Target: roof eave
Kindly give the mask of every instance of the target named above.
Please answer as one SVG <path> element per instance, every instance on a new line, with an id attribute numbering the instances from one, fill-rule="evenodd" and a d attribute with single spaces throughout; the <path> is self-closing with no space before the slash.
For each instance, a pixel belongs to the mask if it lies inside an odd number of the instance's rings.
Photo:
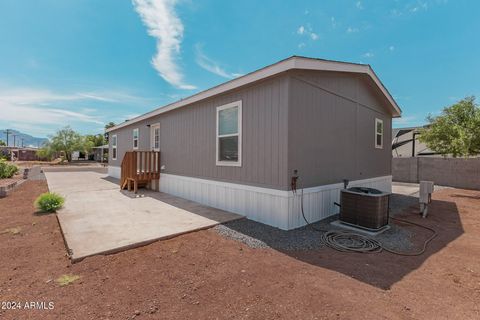
<path id="1" fill-rule="evenodd" d="M 401 110 L 391 95 L 372 69 L 369 65 L 343 62 L 319 59 L 295 56 L 293 56 L 278 62 L 216 86 L 193 95 L 186 98 L 156 109 L 137 117 L 124 122 L 106 130 L 106 132 L 110 132 L 140 121 L 145 120 L 149 118 L 205 99 L 219 94 L 278 74 L 293 69 L 302 69 L 324 71 L 345 72 L 364 73 L 370 76 L 391 104 L 392 113 L 392 117 L 396 118 L 401 116 Z"/>

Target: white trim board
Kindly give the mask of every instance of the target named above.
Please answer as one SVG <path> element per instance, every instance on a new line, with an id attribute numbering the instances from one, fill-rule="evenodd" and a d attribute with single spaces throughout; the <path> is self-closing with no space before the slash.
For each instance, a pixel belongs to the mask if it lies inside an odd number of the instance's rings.
<path id="1" fill-rule="evenodd" d="M 383 84 L 369 65 L 335 61 L 295 56 L 291 57 L 224 83 L 170 104 L 156 109 L 152 111 L 115 126 L 106 130 L 106 132 L 113 131 L 132 124 L 158 115 L 202 100 L 251 83 L 294 69 L 342 72 L 349 72 L 366 74 L 371 78 L 387 99 L 393 112 L 393 117 L 401 117 L 401 109 Z"/>

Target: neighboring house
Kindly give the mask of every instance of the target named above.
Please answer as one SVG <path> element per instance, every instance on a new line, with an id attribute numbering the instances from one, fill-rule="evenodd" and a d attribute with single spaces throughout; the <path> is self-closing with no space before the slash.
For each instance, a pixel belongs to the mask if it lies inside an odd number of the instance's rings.
<path id="1" fill-rule="evenodd" d="M 37 156 L 37 152 L 38 150 L 37 148 L 23 147 L 12 147 L 0 146 L 0 155 L 5 155 L 8 159 L 18 161 L 35 161 L 46 160 Z"/>
<path id="2" fill-rule="evenodd" d="M 108 155 L 108 151 L 109 147 L 108 145 L 103 145 L 101 146 L 93 147 L 92 150 L 91 156 L 89 154 L 89 158 L 91 157 L 93 161 L 104 162 L 104 159 L 107 159 Z"/>
<path id="3" fill-rule="evenodd" d="M 441 155 L 429 149 L 424 143 L 419 141 L 420 130 L 424 127 L 410 127 L 408 128 L 397 128 L 392 130 L 392 157 L 402 157 L 433 156 L 441 156 Z"/>
<path id="4" fill-rule="evenodd" d="M 121 174 L 121 165 L 125 152 L 135 150 L 160 150 L 161 172 L 158 190 L 243 215 L 251 219 L 287 230 L 305 225 L 300 209 L 300 191 L 294 194 L 292 184 L 298 174 L 297 189 L 304 188 L 304 209 L 307 219 L 313 222 L 339 212 L 333 201 L 338 201 L 343 179 L 348 179 L 351 185 L 371 186 L 386 191 L 391 191 L 391 117 L 400 117 L 401 110 L 369 65 L 340 62 L 294 56 L 127 121 L 107 130 L 110 138 L 108 175 L 119 178 Z"/>

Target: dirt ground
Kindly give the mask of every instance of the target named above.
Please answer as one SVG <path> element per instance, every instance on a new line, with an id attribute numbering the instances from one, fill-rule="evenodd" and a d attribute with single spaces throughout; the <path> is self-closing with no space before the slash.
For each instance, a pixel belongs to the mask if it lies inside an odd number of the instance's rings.
<path id="1" fill-rule="evenodd" d="M 73 265 L 69 262 L 55 215 L 36 215 L 32 203 L 37 195 L 48 190 L 45 181 L 27 181 L 8 197 L 0 200 L 0 300 L 5 308 L 8 301 L 19 301 L 23 307 L 26 301 L 45 302 L 46 310 L 0 310 L 0 319 L 272 319 L 480 319 L 480 191 L 446 189 L 435 193 L 428 220 L 417 217 L 412 208 L 401 216 L 435 228 L 440 233 L 421 257 L 402 257 L 383 252 L 375 255 L 339 253 L 325 247 L 311 251 L 279 251 L 271 249 L 252 249 L 241 243 L 224 238 L 212 230 L 205 230 L 113 255 L 92 257 Z M 56 280 L 64 275 L 79 276 L 78 280 L 62 287 Z M 429 235 L 419 230 L 418 244 Z M 53 302 L 53 309 L 48 309 L 48 302 Z"/>

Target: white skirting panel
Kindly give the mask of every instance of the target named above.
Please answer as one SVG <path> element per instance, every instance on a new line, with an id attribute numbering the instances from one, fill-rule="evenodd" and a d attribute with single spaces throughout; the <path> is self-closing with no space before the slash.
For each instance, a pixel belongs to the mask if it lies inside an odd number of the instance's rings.
<path id="1" fill-rule="evenodd" d="M 178 196 L 210 206 L 243 215 L 253 220 L 284 229 L 288 229 L 288 197 L 284 196 L 289 192 L 285 191 L 230 183 L 181 176 L 168 174 L 161 174 L 160 181 L 160 191 Z"/>
<path id="2" fill-rule="evenodd" d="M 295 195 L 290 191 L 271 189 L 216 181 L 168 174 L 161 174 L 160 181 L 160 191 L 175 195 L 213 207 L 244 215 L 252 220 L 264 223 L 285 230 L 293 229 L 305 225 L 300 209 L 301 189 Z M 323 219 L 338 212 L 338 208 L 333 203 L 339 202 L 340 192 L 344 183 L 340 183 L 304 189 L 304 210 L 306 218 L 311 222 Z M 391 192 L 391 175 L 369 179 L 352 181 L 349 186 L 360 186 L 371 187 L 386 191 Z"/>
<path id="3" fill-rule="evenodd" d="M 115 166 L 108 166 L 108 176 L 114 177 L 115 178 L 120 179 L 121 175 L 121 167 Z"/>

